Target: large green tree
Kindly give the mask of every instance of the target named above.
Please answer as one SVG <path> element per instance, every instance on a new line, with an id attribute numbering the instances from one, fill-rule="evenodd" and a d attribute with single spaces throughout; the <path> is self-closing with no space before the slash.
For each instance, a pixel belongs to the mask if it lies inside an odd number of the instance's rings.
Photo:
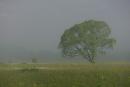
<path id="1" fill-rule="evenodd" d="M 110 36 L 111 32 L 111 30 L 107 23 L 103 22 L 105 21 L 87 20 L 89 21 L 85 21 L 79 24 L 77 24 L 70 28 L 64 31 L 63 35 L 61 36 L 61 40 L 59 44 L 59 48 L 63 49 L 62 50 L 63 55 L 66 56 L 74 57 L 75 56 L 81 56 L 89 61 L 89 62 L 94 63 L 95 63 L 95 57 L 99 54 L 105 54 L 106 50 L 110 48 L 113 48 L 114 44 L 116 41 L 115 39 Z"/>

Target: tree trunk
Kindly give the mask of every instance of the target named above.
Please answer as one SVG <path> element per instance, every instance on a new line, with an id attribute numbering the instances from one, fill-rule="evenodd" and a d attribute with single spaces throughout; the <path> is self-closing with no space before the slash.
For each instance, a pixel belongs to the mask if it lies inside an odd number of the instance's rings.
<path id="1" fill-rule="evenodd" d="M 93 58 L 89 56 L 82 56 L 89 61 L 91 63 L 95 64 L 94 58 Z"/>

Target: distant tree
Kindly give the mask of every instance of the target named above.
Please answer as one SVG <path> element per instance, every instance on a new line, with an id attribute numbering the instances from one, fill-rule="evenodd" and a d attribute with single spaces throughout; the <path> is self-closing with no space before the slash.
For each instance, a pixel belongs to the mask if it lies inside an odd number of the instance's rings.
<path id="1" fill-rule="evenodd" d="M 31 62 L 32 60 L 32 63 L 37 63 L 37 59 L 36 58 L 32 58 Z"/>
<path id="2" fill-rule="evenodd" d="M 61 36 L 61 40 L 59 44 L 59 48 L 63 49 L 62 50 L 63 55 L 66 56 L 74 57 L 75 56 L 81 56 L 89 61 L 89 62 L 94 63 L 95 63 L 95 58 L 97 55 L 98 54 L 105 54 L 106 50 L 106 49 L 111 48 L 113 48 L 114 44 L 115 42 L 116 44 L 116 40 L 110 36 L 111 32 L 111 30 L 109 26 L 103 21 L 89 20 L 84 22 L 83 22 L 79 24 L 77 24 L 70 28 L 64 31 L 63 35 Z"/>

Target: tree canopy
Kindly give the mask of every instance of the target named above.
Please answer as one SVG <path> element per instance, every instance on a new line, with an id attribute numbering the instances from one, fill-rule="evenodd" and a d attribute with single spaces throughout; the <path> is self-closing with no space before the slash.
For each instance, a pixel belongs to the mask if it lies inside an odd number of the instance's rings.
<path id="1" fill-rule="evenodd" d="M 75 56 L 81 56 L 89 61 L 89 62 L 94 63 L 95 63 L 95 57 L 99 54 L 105 54 L 106 50 L 110 48 L 113 48 L 114 44 L 116 41 L 115 39 L 110 36 L 111 32 L 111 30 L 107 23 L 103 22 L 105 21 L 87 20 L 89 21 L 85 21 L 79 24 L 77 24 L 70 28 L 64 31 L 63 35 L 61 36 L 61 40 L 59 44 L 59 48 L 63 49 L 62 50 L 63 55 L 66 56 L 74 57 Z"/>

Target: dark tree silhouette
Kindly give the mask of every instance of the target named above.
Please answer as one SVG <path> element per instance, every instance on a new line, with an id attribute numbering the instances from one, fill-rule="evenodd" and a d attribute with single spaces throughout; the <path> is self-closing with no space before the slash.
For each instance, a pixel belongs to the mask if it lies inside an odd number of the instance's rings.
<path id="1" fill-rule="evenodd" d="M 98 54 L 105 54 L 106 50 L 106 49 L 111 48 L 113 48 L 114 44 L 117 41 L 114 38 L 110 37 L 111 31 L 110 27 L 103 21 L 89 20 L 90 21 L 86 21 L 79 24 L 74 25 L 74 26 L 69 29 L 65 30 L 62 36 L 61 35 L 61 40 L 59 44 L 59 48 L 63 49 L 62 50 L 63 55 L 66 56 L 70 56 L 72 57 L 77 56 L 81 56 L 89 61 L 89 62 L 94 63 L 95 63 L 95 58 L 97 55 Z"/>

